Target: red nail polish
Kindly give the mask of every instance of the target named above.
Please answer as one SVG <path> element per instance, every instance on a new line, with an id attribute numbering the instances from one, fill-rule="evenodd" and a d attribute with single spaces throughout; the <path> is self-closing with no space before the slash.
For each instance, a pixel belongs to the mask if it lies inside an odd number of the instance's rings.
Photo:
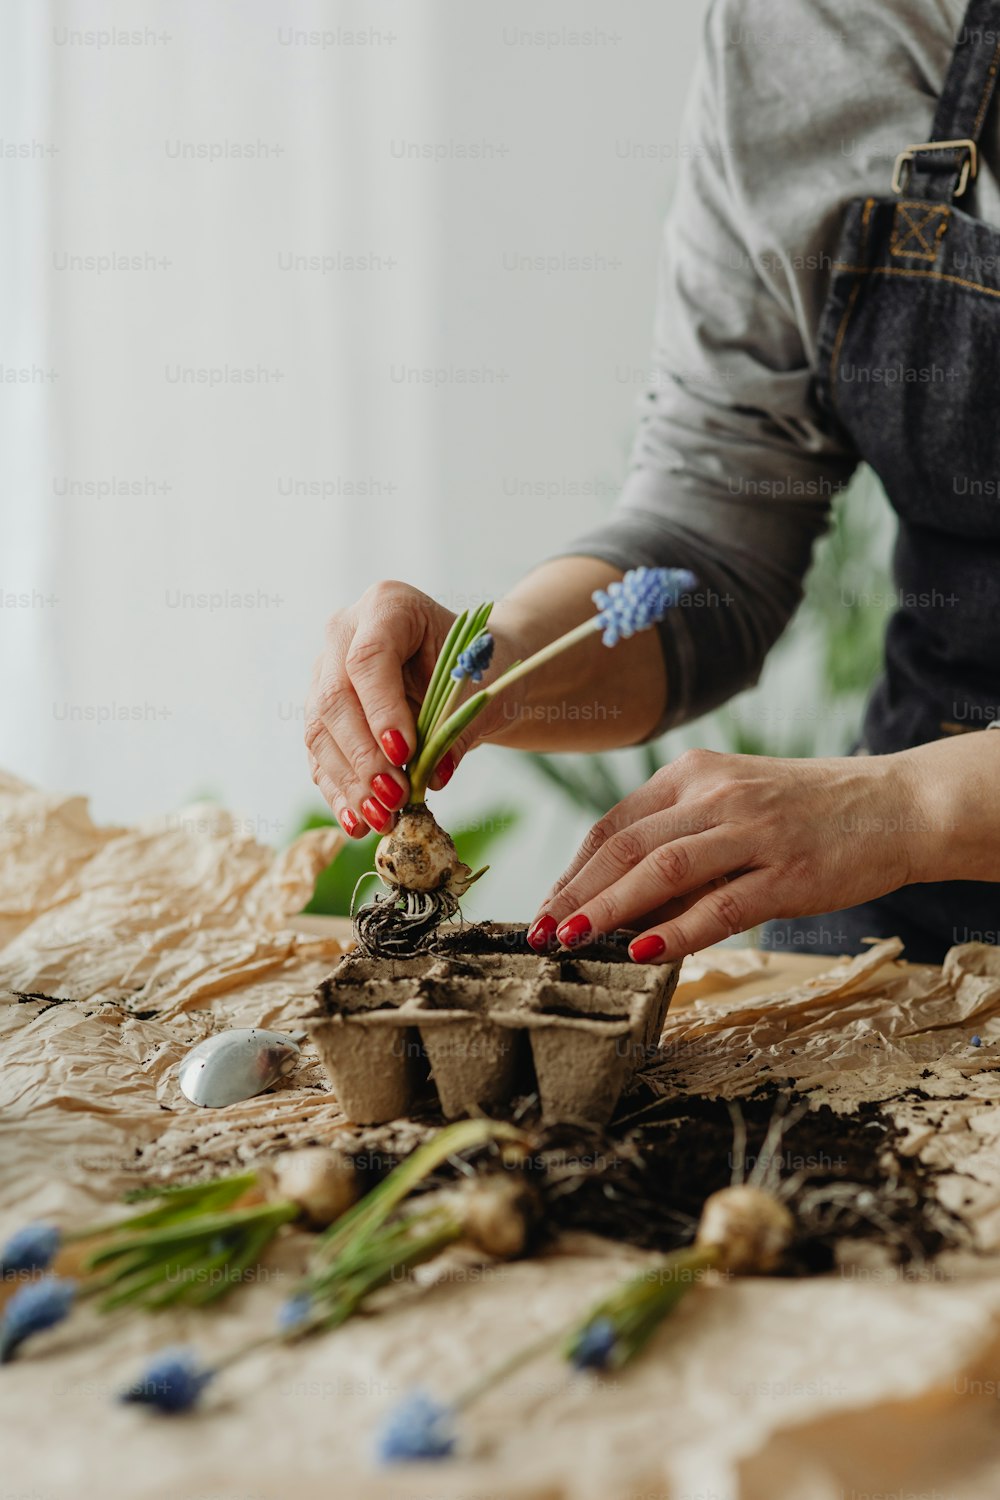
<path id="1" fill-rule="evenodd" d="M 666 950 L 666 944 L 663 938 L 657 934 L 649 934 L 636 938 L 629 946 L 630 957 L 637 963 L 649 963 L 661 957 Z"/>
<path id="2" fill-rule="evenodd" d="M 557 929 L 557 935 L 560 941 L 566 946 L 575 946 L 583 944 L 590 938 L 592 930 L 589 919 L 580 913 L 563 922 Z"/>
<path id="3" fill-rule="evenodd" d="M 339 815 L 339 819 L 344 830 L 350 837 L 354 837 L 360 827 L 361 821 L 355 812 L 349 808 L 344 808 Z"/>
<path id="4" fill-rule="evenodd" d="M 373 776 L 371 785 L 379 800 L 389 809 L 394 810 L 402 803 L 406 794 L 403 789 L 395 780 L 386 774 L 380 773 Z"/>
<path id="5" fill-rule="evenodd" d="M 439 783 L 439 788 L 446 786 L 454 773 L 456 763 L 453 753 L 449 749 L 440 760 L 436 768 L 436 773 Z"/>
<path id="6" fill-rule="evenodd" d="M 381 803 L 372 798 L 366 798 L 361 803 L 361 810 L 365 818 L 375 831 L 382 832 L 386 829 L 390 821 L 391 815 Z"/>
<path id="7" fill-rule="evenodd" d="M 395 729 L 388 729 L 381 735 L 380 740 L 383 749 L 390 762 L 397 767 L 402 767 L 409 757 L 409 749 L 406 739 L 401 732 Z"/>
<path id="8" fill-rule="evenodd" d="M 554 918 L 547 914 L 542 914 L 529 929 L 526 935 L 528 944 L 537 952 L 546 952 L 554 945 L 553 941 L 556 933 L 556 923 Z"/>

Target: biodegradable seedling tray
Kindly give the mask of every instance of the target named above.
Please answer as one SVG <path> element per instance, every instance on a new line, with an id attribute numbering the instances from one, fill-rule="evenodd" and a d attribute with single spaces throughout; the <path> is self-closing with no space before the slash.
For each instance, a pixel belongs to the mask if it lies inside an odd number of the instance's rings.
<path id="1" fill-rule="evenodd" d="M 358 1124 L 379 1124 L 409 1113 L 430 1077 L 445 1118 L 455 1118 L 537 1090 L 543 1119 L 605 1124 L 638 1063 L 657 1045 L 680 965 L 636 965 L 626 956 L 627 932 L 603 942 L 546 957 L 531 953 L 523 926 L 482 923 L 443 935 L 434 951 L 409 959 L 372 959 L 348 953 L 317 991 L 318 1011 L 305 1022 L 346 1116 Z"/>

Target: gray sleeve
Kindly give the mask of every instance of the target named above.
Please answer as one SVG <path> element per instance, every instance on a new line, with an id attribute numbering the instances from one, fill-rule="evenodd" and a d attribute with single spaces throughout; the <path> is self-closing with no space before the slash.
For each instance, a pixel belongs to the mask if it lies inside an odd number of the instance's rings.
<path id="1" fill-rule="evenodd" d="M 766 66 L 726 39 L 734 7 L 720 0 L 709 15 L 705 46 L 686 119 L 684 162 L 664 238 L 658 292 L 654 355 L 628 475 L 613 517 L 565 549 L 566 554 L 596 556 L 624 570 L 641 564 L 689 567 L 701 586 L 660 628 L 668 678 L 668 712 L 655 733 L 700 716 L 758 680 L 766 655 L 794 615 L 815 542 L 827 526 L 832 496 L 847 482 L 858 460 L 824 429 L 811 390 L 816 333 L 843 206 L 851 195 L 850 166 L 844 182 L 817 181 L 816 162 L 824 141 L 798 142 L 783 162 L 777 151 L 773 77 L 765 87 Z M 761 172 L 761 148 L 771 160 L 771 175 Z M 817 120 L 818 133 L 831 129 L 828 120 Z"/>

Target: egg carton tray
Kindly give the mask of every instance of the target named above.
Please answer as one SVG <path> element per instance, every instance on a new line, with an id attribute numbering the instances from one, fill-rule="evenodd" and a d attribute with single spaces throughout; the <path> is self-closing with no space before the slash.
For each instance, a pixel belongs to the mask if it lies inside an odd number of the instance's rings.
<path id="1" fill-rule="evenodd" d="M 544 957 L 531 953 L 523 926 L 482 922 L 441 937 L 433 951 L 410 959 L 370 959 L 354 953 L 345 956 L 317 991 L 318 1011 L 304 1021 L 346 1117 L 359 1124 L 378 1124 L 407 1115 L 432 1082 L 445 1118 L 452 1119 L 507 1102 L 514 1096 L 537 1091 L 544 1121 L 607 1122 L 636 1067 L 658 1043 L 681 966 L 634 964 L 625 950 L 632 933 L 617 933 L 598 943 Z"/>

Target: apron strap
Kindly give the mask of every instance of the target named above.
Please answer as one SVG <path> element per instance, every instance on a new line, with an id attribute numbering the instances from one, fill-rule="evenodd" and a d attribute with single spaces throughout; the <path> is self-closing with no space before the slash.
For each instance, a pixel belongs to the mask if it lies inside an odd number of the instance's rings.
<path id="1" fill-rule="evenodd" d="M 1000 69 L 1000 0 L 970 0 L 937 108 L 930 143 L 908 147 L 896 162 L 893 190 L 924 201 L 949 202 L 963 194 L 977 172 L 980 139 L 995 91 Z"/>

